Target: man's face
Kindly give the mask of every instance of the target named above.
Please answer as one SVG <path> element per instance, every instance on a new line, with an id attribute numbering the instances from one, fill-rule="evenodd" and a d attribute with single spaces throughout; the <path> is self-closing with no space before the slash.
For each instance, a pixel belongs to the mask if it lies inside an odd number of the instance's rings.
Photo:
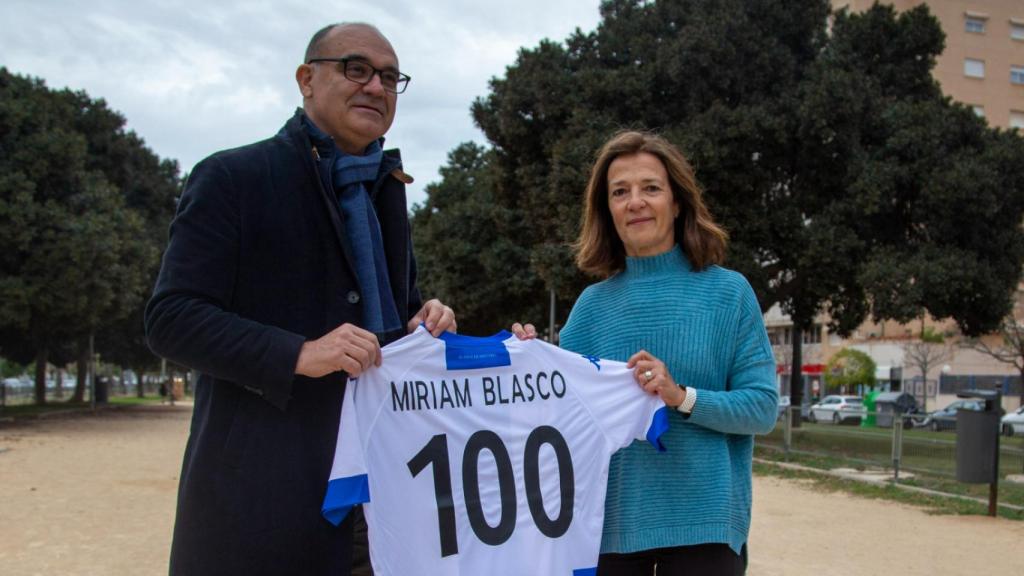
<path id="1" fill-rule="evenodd" d="M 346 78 L 343 72 L 343 64 L 335 62 L 321 62 L 299 67 L 296 77 L 303 95 L 305 112 L 318 127 L 332 137 L 340 148 L 349 154 L 361 154 L 367 145 L 385 134 L 393 122 L 398 96 L 383 89 L 379 75 L 375 74 L 365 86 Z M 360 26 L 344 26 L 332 30 L 321 44 L 317 57 L 344 58 L 363 60 L 378 69 L 398 70 L 398 61 L 390 44 L 373 29 Z"/>

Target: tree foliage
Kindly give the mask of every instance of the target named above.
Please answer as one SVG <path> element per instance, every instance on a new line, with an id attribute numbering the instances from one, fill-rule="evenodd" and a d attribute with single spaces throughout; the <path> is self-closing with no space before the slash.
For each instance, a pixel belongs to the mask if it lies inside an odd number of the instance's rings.
<path id="1" fill-rule="evenodd" d="M 827 314 L 832 332 L 849 333 L 868 317 L 906 321 L 928 313 L 937 319 L 952 318 L 966 335 L 993 330 L 1009 307 L 1024 253 L 1020 224 L 1024 207 L 1024 141 L 1016 134 L 989 128 L 966 107 L 946 99 L 930 73 L 944 46 L 944 34 L 925 4 L 898 14 L 890 6 L 876 5 L 861 13 L 831 13 L 828 0 L 674 0 L 670 1 L 610 0 L 601 4 L 601 21 L 595 31 L 576 31 L 562 43 L 547 41 L 520 51 L 517 59 L 472 106 L 473 117 L 491 144 L 487 164 L 494 169 L 483 194 L 526 224 L 530 232 L 509 240 L 529 255 L 530 271 L 508 265 L 503 277 L 532 274 L 565 301 L 572 301 L 589 280 L 576 273 L 569 244 L 576 237 L 587 172 L 597 147 L 619 128 L 652 129 L 678 145 L 694 163 L 714 214 L 731 233 L 728 265 L 746 274 L 764 310 L 777 303 L 794 321 L 792 375 L 800 378 L 802 334 L 821 312 Z M 482 277 L 477 267 L 465 266 L 468 275 L 447 281 L 466 286 Z M 508 310 L 513 317 L 536 319 L 523 299 L 524 308 Z M 793 401 L 799 404 L 803 386 L 793 386 Z M 420 242 L 419 254 L 441 248 Z M 538 289 L 532 299 L 543 302 L 547 292 Z"/>
<path id="2" fill-rule="evenodd" d="M 37 362 L 36 401 L 44 402 L 44 366 L 48 360 L 68 361 L 75 354 L 70 351 L 89 334 L 100 331 L 141 308 L 154 279 L 165 228 L 178 186 L 177 163 L 159 160 L 134 133 L 124 130 L 125 118 L 108 108 L 104 100 L 93 100 L 83 92 L 48 89 L 42 81 L 15 75 L 0 67 L 0 351 L 18 362 Z M 81 398 L 81 381 L 75 397 Z M 133 329 L 141 334 L 141 324 Z"/>
<path id="3" fill-rule="evenodd" d="M 530 254 L 521 240 L 531 233 L 517 211 L 498 204 L 493 198 L 495 170 L 492 162 L 493 154 L 472 143 L 464 143 L 451 152 L 446 166 L 441 169 L 443 181 L 427 187 L 427 202 L 414 208 L 412 222 L 414 243 L 421 248 L 418 252 L 419 283 L 424 292 L 441 299 L 459 312 L 459 330 L 473 334 L 490 333 L 524 317 L 516 315 L 527 311 L 535 314 L 541 311 L 531 299 L 542 287 L 530 265 Z"/>
<path id="4" fill-rule="evenodd" d="M 832 356 L 826 366 L 824 374 L 825 383 L 828 389 L 854 391 L 858 385 L 873 389 L 875 384 L 876 364 L 868 354 L 852 348 L 846 348 Z"/>

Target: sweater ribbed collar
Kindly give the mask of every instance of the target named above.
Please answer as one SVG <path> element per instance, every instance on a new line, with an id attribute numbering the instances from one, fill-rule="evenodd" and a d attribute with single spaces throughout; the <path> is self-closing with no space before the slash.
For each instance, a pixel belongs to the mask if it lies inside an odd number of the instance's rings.
<path id="1" fill-rule="evenodd" d="M 639 257 L 626 257 L 626 264 L 625 269 L 622 273 L 625 278 L 639 278 L 671 272 L 688 272 L 692 270 L 692 266 L 681 248 L 677 244 L 671 249 L 658 255 Z"/>

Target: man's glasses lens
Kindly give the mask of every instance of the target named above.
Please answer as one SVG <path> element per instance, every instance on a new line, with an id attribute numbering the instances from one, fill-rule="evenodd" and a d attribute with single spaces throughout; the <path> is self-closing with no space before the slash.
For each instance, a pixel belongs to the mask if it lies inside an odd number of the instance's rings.
<path id="1" fill-rule="evenodd" d="M 324 62 L 337 62 L 341 64 L 344 76 L 349 80 L 362 84 L 368 84 L 376 73 L 380 76 L 382 87 L 387 91 L 398 94 L 404 92 L 410 79 L 409 76 L 393 70 L 379 70 L 368 63 L 360 60 L 350 60 L 346 58 L 314 58 L 307 63 Z"/>
<path id="2" fill-rule="evenodd" d="M 353 81 L 361 83 L 368 83 L 376 70 L 371 66 L 363 62 L 357 61 L 348 61 L 345 65 L 344 71 L 347 78 Z M 396 91 L 401 80 L 398 73 L 388 70 L 379 70 L 382 86 L 392 92 Z"/>

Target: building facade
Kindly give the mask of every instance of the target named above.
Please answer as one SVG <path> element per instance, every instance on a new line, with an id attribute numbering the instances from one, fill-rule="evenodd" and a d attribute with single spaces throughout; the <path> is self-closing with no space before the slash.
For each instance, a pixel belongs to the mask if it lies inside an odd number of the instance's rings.
<path id="1" fill-rule="evenodd" d="M 993 127 L 1024 129 L 1024 0 L 882 0 L 900 12 L 926 3 L 932 14 L 939 20 L 946 35 L 945 51 L 938 59 L 933 73 L 944 93 L 956 100 L 970 106 Z M 870 7 L 875 0 L 832 0 L 833 10 L 861 11 Z"/>

